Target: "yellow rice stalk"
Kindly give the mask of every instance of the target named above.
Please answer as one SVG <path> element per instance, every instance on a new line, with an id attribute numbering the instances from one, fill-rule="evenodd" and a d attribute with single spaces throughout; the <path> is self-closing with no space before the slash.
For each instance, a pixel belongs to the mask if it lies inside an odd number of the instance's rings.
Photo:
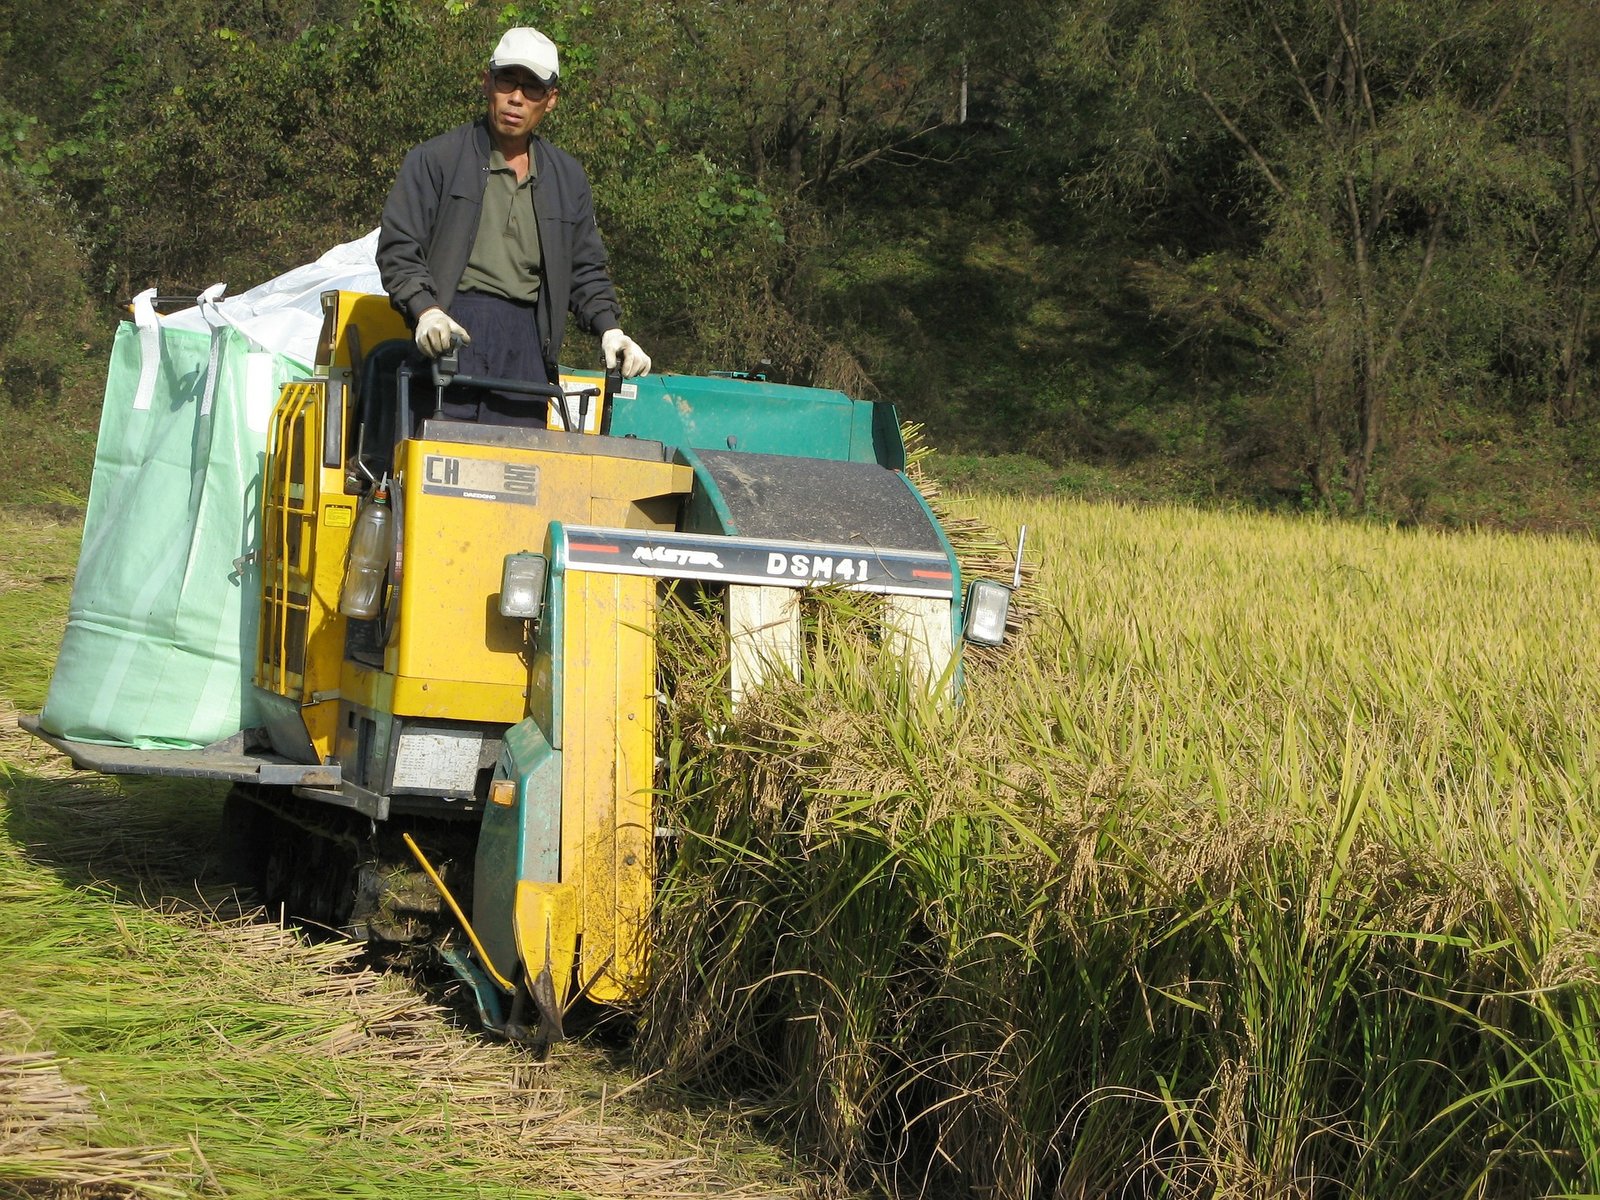
<path id="1" fill-rule="evenodd" d="M 959 712 L 920 704 L 859 622 L 837 613 L 814 636 L 835 639 L 800 684 L 777 689 L 736 716 L 678 707 L 667 799 L 682 838 L 662 896 L 662 972 L 643 1048 L 650 1061 L 762 1095 L 849 1177 L 932 1196 L 967 1188 L 1007 1197 L 1153 1192 L 1198 1197 L 1535 1195 L 1600 1190 L 1595 861 L 1600 858 L 1600 673 L 1590 661 L 1600 569 L 1589 544 L 1473 535 L 1445 537 L 1324 523 L 1068 504 L 992 502 L 974 510 L 993 525 L 1034 530 L 1042 609 L 1020 653 L 973 677 Z"/>

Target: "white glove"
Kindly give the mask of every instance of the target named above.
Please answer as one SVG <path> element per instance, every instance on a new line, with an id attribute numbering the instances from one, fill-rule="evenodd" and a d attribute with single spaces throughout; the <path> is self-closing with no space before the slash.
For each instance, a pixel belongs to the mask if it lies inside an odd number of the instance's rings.
<path id="1" fill-rule="evenodd" d="M 620 356 L 622 371 L 625 378 L 648 374 L 651 367 L 651 359 L 639 345 L 616 327 L 605 332 L 600 339 L 607 369 L 616 368 Z"/>
<path id="2" fill-rule="evenodd" d="M 457 338 L 462 345 L 470 344 L 471 339 L 465 328 L 450 318 L 444 310 L 436 306 L 425 311 L 418 320 L 415 335 L 416 346 L 430 358 L 435 358 L 449 351 Z"/>

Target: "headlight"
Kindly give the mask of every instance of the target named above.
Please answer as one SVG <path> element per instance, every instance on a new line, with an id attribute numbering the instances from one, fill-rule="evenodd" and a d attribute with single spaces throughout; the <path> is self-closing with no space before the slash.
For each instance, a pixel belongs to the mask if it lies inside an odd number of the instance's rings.
<path id="1" fill-rule="evenodd" d="M 1003 644 L 1012 589 L 1003 584 L 979 580 L 969 586 L 966 599 L 964 636 L 967 641 L 982 645 L 998 645 Z"/>
<path id="2" fill-rule="evenodd" d="M 505 557 L 498 611 L 504 616 L 513 618 L 536 619 L 542 608 L 547 566 L 547 561 L 543 555 L 516 553 Z"/>

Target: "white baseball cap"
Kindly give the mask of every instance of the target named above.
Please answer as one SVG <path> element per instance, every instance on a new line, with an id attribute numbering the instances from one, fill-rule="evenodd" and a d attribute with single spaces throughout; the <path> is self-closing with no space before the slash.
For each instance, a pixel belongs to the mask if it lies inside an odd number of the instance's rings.
<path id="1" fill-rule="evenodd" d="M 559 64 L 557 48 L 550 38 L 535 29 L 527 27 L 515 27 L 506 31 L 494 50 L 490 60 L 490 70 L 496 70 L 514 66 L 524 67 L 546 86 L 553 86 L 559 78 Z"/>

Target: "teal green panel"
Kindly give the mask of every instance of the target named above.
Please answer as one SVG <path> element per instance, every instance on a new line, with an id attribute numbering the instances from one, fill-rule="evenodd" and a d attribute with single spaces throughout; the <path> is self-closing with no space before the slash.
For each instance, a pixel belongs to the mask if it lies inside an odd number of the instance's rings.
<path id="1" fill-rule="evenodd" d="M 553 534 L 560 533 L 560 522 L 553 522 L 544 548 L 552 563 L 543 616 L 538 625 L 530 674 L 529 717 L 506 730 L 495 776 L 516 781 L 515 806 L 485 805 L 475 864 L 473 923 L 496 968 L 509 977 L 519 968 L 514 926 L 514 906 L 518 881 L 553 882 L 559 881 L 561 838 L 561 700 L 562 665 L 559 654 L 564 628 L 564 564 L 553 560 Z"/>
<path id="2" fill-rule="evenodd" d="M 842 461 L 875 462 L 896 469 L 904 465 L 903 449 L 891 407 L 855 400 L 837 391 L 734 378 L 670 375 L 651 375 L 628 381 L 633 394 L 616 398 L 609 432 L 619 436 L 635 436 L 686 449 L 735 450 Z"/>
<path id="3" fill-rule="evenodd" d="M 559 876 L 561 754 L 552 749 L 536 722 L 530 717 L 507 730 L 495 777 L 516 781 L 516 803 L 512 808 L 492 803 L 485 805 L 475 859 L 473 925 L 494 967 L 507 978 L 515 979 L 519 968 L 514 926 L 514 905 L 518 880 L 553 881 Z"/>
<path id="4" fill-rule="evenodd" d="M 906 453 L 897 410 L 893 403 L 879 402 L 867 406 L 857 405 L 857 428 L 855 436 L 859 439 L 867 439 L 873 447 L 873 459 L 888 469 L 899 471 L 906 467 Z"/>

